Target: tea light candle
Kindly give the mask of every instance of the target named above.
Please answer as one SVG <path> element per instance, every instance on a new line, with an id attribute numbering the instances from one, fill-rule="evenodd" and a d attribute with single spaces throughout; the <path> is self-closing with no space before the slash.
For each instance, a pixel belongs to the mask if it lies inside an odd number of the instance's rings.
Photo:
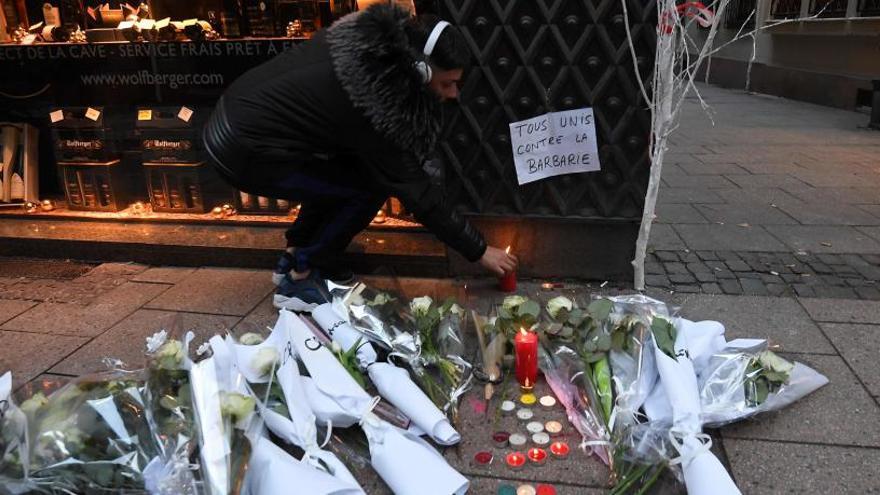
<path id="1" fill-rule="evenodd" d="M 549 435 L 545 432 L 540 432 L 532 434 L 532 442 L 538 446 L 542 447 L 547 445 L 550 441 Z"/>
<path id="2" fill-rule="evenodd" d="M 536 488 L 531 485 L 521 485 L 517 488 L 516 493 L 516 495 L 536 495 Z"/>
<path id="3" fill-rule="evenodd" d="M 41 210 L 46 212 L 55 210 L 55 202 L 49 199 L 45 199 L 41 201 Z"/>
<path id="4" fill-rule="evenodd" d="M 547 395 L 545 395 L 540 398 L 540 404 L 545 407 L 550 408 L 556 405 L 557 401 L 556 400 L 553 396 Z"/>
<path id="5" fill-rule="evenodd" d="M 531 422 L 526 425 L 526 429 L 532 434 L 537 433 L 544 431 L 544 426 L 541 422 L 537 421 L 532 421 L 534 422 Z"/>
<path id="6" fill-rule="evenodd" d="M 561 441 L 557 441 L 552 443 L 550 447 L 550 451 L 556 459 L 564 459 L 568 456 L 570 452 L 570 448 L 566 442 Z"/>
<path id="7" fill-rule="evenodd" d="M 509 445 L 510 433 L 503 431 L 499 431 L 492 434 L 494 444 L 496 448 L 505 448 Z"/>
<path id="8" fill-rule="evenodd" d="M 544 428 L 549 435 L 554 437 L 562 435 L 563 424 L 558 421 L 549 421 L 545 423 Z"/>
<path id="9" fill-rule="evenodd" d="M 556 495 L 556 490 L 554 486 L 545 484 L 537 485 L 537 491 L 536 495 Z"/>
<path id="10" fill-rule="evenodd" d="M 532 448 L 528 450 L 527 455 L 529 459 L 533 464 L 538 465 L 543 465 L 545 462 L 548 456 L 547 452 L 541 448 Z"/>
<path id="11" fill-rule="evenodd" d="M 486 466 L 492 463 L 493 457 L 492 453 L 487 451 L 479 451 L 474 456 L 474 464 L 478 466 Z"/>
<path id="12" fill-rule="evenodd" d="M 516 495 L 516 491 L 514 487 L 510 485 L 504 484 L 505 485 L 500 485 L 498 488 L 497 495 Z"/>
<path id="13" fill-rule="evenodd" d="M 525 405 L 532 405 L 536 403 L 537 399 L 535 395 L 531 393 L 526 393 L 520 396 L 520 402 Z"/>
<path id="14" fill-rule="evenodd" d="M 502 413 L 507 414 L 513 412 L 516 407 L 516 405 L 513 401 L 507 400 L 506 400 L 501 403 L 500 410 L 501 408 Z"/>
<path id="15" fill-rule="evenodd" d="M 520 452 L 514 452 L 506 455 L 506 462 L 508 466 L 511 470 L 518 470 L 522 469 L 526 462 L 526 457 Z"/>
<path id="16" fill-rule="evenodd" d="M 511 434 L 508 441 L 510 446 L 516 448 L 524 446 L 527 440 L 525 435 L 517 433 L 513 433 L 515 434 Z"/>
<path id="17" fill-rule="evenodd" d="M 517 411 L 517 417 L 521 420 L 522 420 L 526 421 L 531 419 L 534 415 L 533 411 L 530 409 L 526 408 L 522 408 Z"/>

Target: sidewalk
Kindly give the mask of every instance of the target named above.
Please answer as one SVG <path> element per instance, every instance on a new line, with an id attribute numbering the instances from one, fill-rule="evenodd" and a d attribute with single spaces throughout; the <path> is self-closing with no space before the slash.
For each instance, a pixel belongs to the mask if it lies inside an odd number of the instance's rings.
<path id="1" fill-rule="evenodd" d="M 707 98 L 716 110 L 717 127 L 711 129 L 694 101 L 690 103 L 664 174 L 650 269 L 650 295 L 681 306 L 681 315 L 694 320 L 717 319 L 726 325 L 729 337 L 766 337 L 781 345 L 786 357 L 801 361 L 827 375 L 831 383 L 803 401 L 780 412 L 713 432 L 714 448 L 745 494 L 847 494 L 880 493 L 880 481 L 870 466 L 880 463 L 880 303 L 877 293 L 880 265 L 880 133 L 861 130 L 867 116 L 804 104 L 705 87 Z M 65 378 L 100 369 L 102 357 L 114 357 L 138 367 L 145 337 L 179 316 L 183 327 L 194 329 L 200 338 L 229 329 L 262 328 L 275 322 L 268 271 L 238 269 L 154 267 L 112 262 L 94 267 L 73 262 L 0 262 L 0 372 L 12 369 L 18 386 L 38 377 Z M 448 459 L 473 480 L 472 494 L 495 494 L 501 479 L 553 483 L 561 495 L 600 493 L 607 474 L 599 462 L 576 453 L 571 460 L 513 474 L 504 468 L 499 449 L 489 469 L 470 465 L 475 451 L 489 447 L 493 425 L 480 410 L 474 394 L 461 400 L 463 445 L 445 452 Z M 482 308 L 501 297 L 487 281 L 408 279 L 401 282 L 407 295 L 454 295 Z M 386 493 L 375 477 L 363 481 L 368 493 Z M 535 284 L 522 284 L 524 291 L 539 291 Z M 370 279 L 373 284 L 391 283 L 388 279 Z M 601 291 L 611 294 L 619 291 L 608 286 Z"/>

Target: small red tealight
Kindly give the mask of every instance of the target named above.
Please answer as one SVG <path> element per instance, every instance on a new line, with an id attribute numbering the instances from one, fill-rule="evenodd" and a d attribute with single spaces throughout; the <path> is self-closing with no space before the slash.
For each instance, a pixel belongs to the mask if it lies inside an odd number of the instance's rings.
<path id="1" fill-rule="evenodd" d="M 519 470 L 525 465 L 526 461 L 526 457 L 520 452 L 514 452 L 507 455 L 506 460 L 507 465 L 513 470 Z"/>
<path id="2" fill-rule="evenodd" d="M 544 464 L 548 456 L 546 450 L 539 448 L 531 448 L 527 454 L 529 459 L 533 464 L 540 465 Z"/>
<path id="3" fill-rule="evenodd" d="M 491 464 L 493 457 L 493 453 L 486 451 L 479 451 L 474 456 L 474 464 L 481 466 L 485 466 Z"/>
<path id="4" fill-rule="evenodd" d="M 505 431 L 496 431 L 492 436 L 494 444 L 496 448 L 505 448 L 509 445 L 510 433 Z"/>
<path id="5" fill-rule="evenodd" d="M 556 495 L 556 490 L 554 486 L 545 484 L 537 485 L 536 495 Z"/>
<path id="6" fill-rule="evenodd" d="M 558 459 L 563 459 L 567 457 L 570 452 L 570 448 L 566 442 L 560 441 L 555 441 L 550 446 L 550 450 L 554 457 Z"/>

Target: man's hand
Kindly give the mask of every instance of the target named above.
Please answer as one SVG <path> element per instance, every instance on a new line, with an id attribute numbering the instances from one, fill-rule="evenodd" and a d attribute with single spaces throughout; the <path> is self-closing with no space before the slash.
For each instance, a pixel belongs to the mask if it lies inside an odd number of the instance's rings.
<path id="1" fill-rule="evenodd" d="M 515 270 L 518 264 L 518 260 L 515 255 L 510 254 L 499 248 L 488 246 L 485 252 L 479 262 L 483 267 L 499 276 L 503 276 L 507 272 Z"/>

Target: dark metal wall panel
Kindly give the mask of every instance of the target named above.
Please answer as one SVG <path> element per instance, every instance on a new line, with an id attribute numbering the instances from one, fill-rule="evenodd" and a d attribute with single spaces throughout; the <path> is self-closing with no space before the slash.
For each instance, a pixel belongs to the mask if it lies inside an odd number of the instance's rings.
<path id="1" fill-rule="evenodd" d="M 626 29 L 621 0 L 439 0 L 436 4 L 438 13 L 458 26 L 468 40 L 476 62 L 467 72 L 459 106 L 448 115 L 440 152 L 446 163 L 446 188 L 451 199 L 463 213 L 490 215 L 517 215 L 586 218 L 638 218 L 641 214 L 649 169 L 650 114 L 638 88 L 631 52 L 626 42 Z M 601 172 L 561 176 L 518 187 L 512 157 L 508 124 L 550 111 L 557 111 L 588 106 L 593 107 L 597 124 Z M 636 61 L 643 78 L 650 80 L 656 43 L 656 1 L 625 0 L 636 51 Z"/>

